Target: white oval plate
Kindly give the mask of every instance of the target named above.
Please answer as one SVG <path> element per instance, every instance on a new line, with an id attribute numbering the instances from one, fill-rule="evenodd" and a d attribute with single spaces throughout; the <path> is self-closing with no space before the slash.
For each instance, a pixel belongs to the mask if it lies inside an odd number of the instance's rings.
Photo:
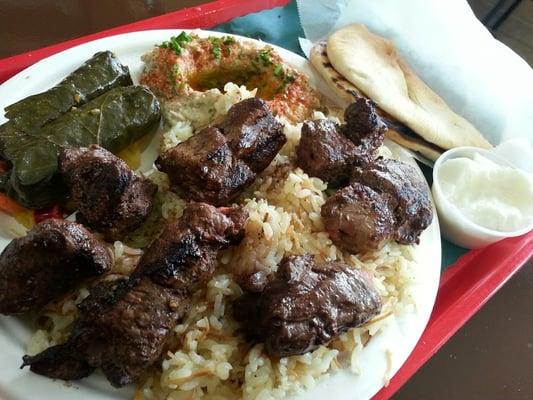
<path id="1" fill-rule="evenodd" d="M 441 255 L 441 242 L 438 222 L 435 211 L 433 223 L 421 236 L 420 242 L 415 251 L 414 279 L 410 288 L 416 310 L 398 317 L 391 316 L 382 332 L 373 337 L 359 354 L 358 361 L 362 371 L 357 375 L 347 370 L 333 374 L 330 378 L 322 380 L 312 389 L 293 398 L 315 400 L 327 398 L 340 400 L 369 399 L 391 378 L 404 362 L 418 341 L 428 321 L 435 300 L 440 275 Z M 26 400 L 32 398 L 60 400 L 92 399 L 96 400 L 113 399 L 128 399 L 133 397 L 134 387 L 130 386 L 120 389 L 112 388 L 99 372 L 84 380 L 70 383 L 46 378 L 32 373 L 27 369 L 19 370 L 26 343 L 35 329 L 27 319 L 0 316 L 0 348 L 2 352 L 0 374 L 0 398 L 6 400 Z M 170 36 L 178 34 L 182 30 L 152 30 L 107 37 L 66 50 L 43 60 L 21 72 L 0 86 L 0 109 L 29 95 L 46 90 L 54 85 L 98 51 L 110 50 L 116 53 L 121 62 L 129 66 L 133 80 L 137 81 L 143 66 L 140 57 L 157 43 L 167 40 Z M 274 46 L 286 63 L 309 76 L 312 85 L 325 94 L 329 93 L 326 85 L 313 71 L 305 59 L 287 50 Z M 14 236 L 9 231 L 15 221 L 10 217 L 0 212 L 0 248 L 4 248 Z M 400 147 L 392 143 L 387 143 L 398 159 L 416 165 L 411 156 Z M 141 169 L 151 166 L 154 156 L 153 151 L 147 151 L 143 158 Z M 206 35 L 223 36 L 222 32 L 196 31 L 202 36 Z M 6 119 L 0 116 L 0 124 Z M 242 40 L 252 40 L 247 38 L 237 37 Z"/>

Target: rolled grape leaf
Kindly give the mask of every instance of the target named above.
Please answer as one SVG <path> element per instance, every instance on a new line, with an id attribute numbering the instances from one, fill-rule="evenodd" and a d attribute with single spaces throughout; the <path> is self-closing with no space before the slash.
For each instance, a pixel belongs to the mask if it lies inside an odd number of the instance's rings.
<path id="1" fill-rule="evenodd" d="M 5 108 L 5 115 L 15 127 L 26 132 L 35 130 L 56 119 L 75 106 L 80 106 L 115 87 L 133 85 L 128 67 L 121 64 L 113 53 L 109 51 L 103 51 L 96 54 L 54 87 L 44 92 L 27 97 Z M 5 126 L 1 127 L 0 131 L 6 130 Z"/>
<path id="2" fill-rule="evenodd" d="M 158 125 L 160 118 L 160 109 L 158 101 L 148 89 L 140 86 L 131 86 L 112 89 L 82 106 L 66 113 L 38 130 L 30 132 L 20 130 L 9 122 L 0 137 L 0 149 L 4 158 L 12 164 L 9 177 L 4 179 L 4 189 L 8 195 L 27 207 L 34 208 L 47 207 L 65 198 L 65 188 L 58 174 L 58 155 L 62 148 L 86 146 L 90 144 L 98 144 L 113 152 L 118 152 L 137 140 L 146 133 L 153 132 Z"/>

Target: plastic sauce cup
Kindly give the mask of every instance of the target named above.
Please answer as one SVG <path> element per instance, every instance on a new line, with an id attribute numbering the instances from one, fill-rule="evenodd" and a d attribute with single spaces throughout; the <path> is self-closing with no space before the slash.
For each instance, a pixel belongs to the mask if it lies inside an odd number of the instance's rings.
<path id="1" fill-rule="evenodd" d="M 514 231 L 505 232 L 493 230 L 477 224 L 469 219 L 452 203 L 447 199 L 441 189 L 439 177 L 439 171 L 442 164 L 446 160 L 463 157 L 472 159 L 474 154 L 479 154 L 488 159 L 500 165 L 514 167 L 511 163 L 488 150 L 475 147 L 457 147 L 443 153 L 436 161 L 433 168 L 433 179 L 432 192 L 439 218 L 440 225 L 442 233 L 448 240 L 457 245 L 462 247 L 471 249 L 483 247 L 506 238 L 523 235 L 533 229 L 533 224 L 522 229 Z"/>

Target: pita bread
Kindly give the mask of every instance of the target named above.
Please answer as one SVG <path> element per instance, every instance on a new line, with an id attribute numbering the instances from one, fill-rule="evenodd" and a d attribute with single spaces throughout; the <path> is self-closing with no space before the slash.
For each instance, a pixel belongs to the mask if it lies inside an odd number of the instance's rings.
<path id="1" fill-rule="evenodd" d="M 428 142 L 445 149 L 461 146 L 473 146 L 490 149 L 490 144 L 473 125 L 451 110 L 445 102 L 425 84 L 399 56 L 392 42 L 372 33 L 362 24 L 348 25 L 334 33 L 327 39 L 327 55 L 332 66 L 337 71 L 363 93 L 376 102 L 379 107 L 406 125 Z"/>
<path id="2" fill-rule="evenodd" d="M 328 59 L 326 47 L 326 42 L 322 41 L 314 45 L 310 53 L 310 61 L 339 99 L 344 103 L 344 107 L 361 97 L 366 97 L 352 83 L 348 81 L 334 69 Z M 436 160 L 444 150 L 433 144 L 426 141 L 409 128 L 393 118 L 382 110 L 378 108 L 378 112 L 387 125 L 388 129 L 385 135 L 390 139 L 405 147 L 414 151 L 431 160 Z"/>

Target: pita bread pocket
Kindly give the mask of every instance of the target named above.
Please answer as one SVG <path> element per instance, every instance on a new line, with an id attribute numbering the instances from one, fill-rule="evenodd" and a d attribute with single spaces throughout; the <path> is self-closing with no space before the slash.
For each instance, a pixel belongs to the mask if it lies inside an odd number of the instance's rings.
<path id="1" fill-rule="evenodd" d="M 312 49 L 310 55 L 310 61 L 314 67 L 324 79 L 330 88 L 342 102 L 343 108 L 360 97 L 367 97 L 357 89 L 352 83 L 347 80 L 334 69 L 328 58 L 325 41 L 320 41 Z M 387 126 L 386 136 L 390 139 L 407 148 L 431 160 L 435 160 L 445 150 L 440 147 L 426 141 L 412 130 L 378 107 L 377 111 Z"/>
<path id="2" fill-rule="evenodd" d="M 392 42 L 370 32 L 364 25 L 357 24 L 345 27 L 332 34 L 326 42 L 319 43 L 312 49 L 310 58 L 313 65 L 326 80 L 330 86 L 343 101 L 350 102 L 361 96 L 367 96 L 377 103 L 389 128 L 388 137 L 434 161 L 442 152 L 450 148 L 462 146 L 473 146 L 490 149 L 490 144 L 473 125 L 457 114 L 434 92 L 427 86 L 399 56 Z"/>

